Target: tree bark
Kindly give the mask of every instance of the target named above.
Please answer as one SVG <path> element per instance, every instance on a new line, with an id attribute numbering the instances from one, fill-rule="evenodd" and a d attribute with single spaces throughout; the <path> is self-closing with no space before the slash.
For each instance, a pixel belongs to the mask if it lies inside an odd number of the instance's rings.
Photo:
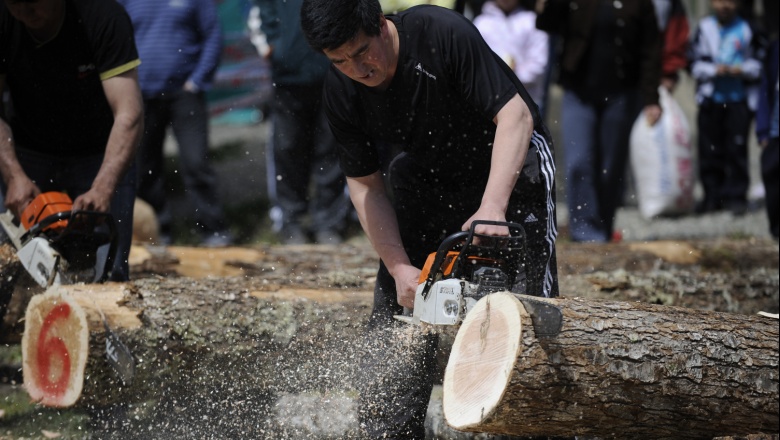
<path id="1" fill-rule="evenodd" d="M 0 331 L 4 326 L 3 322 L 11 299 L 19 272 L 23 270 L 23 266 L 16 256 L 15 250 L 12 246 L 0 244 Z"/>
<path id="2" fill-rule="evenodd" d="M 200 402 L 221 398 L 236 399 L 235 387 L 250 391 L 258 396 L 270 396 L 320 387 L 324 389 L 339 379 L 339 374 L 323 375 L 321 370 L 332 367 L 355 353 L 347 353 L 345 341 L 359 341 L 364 321 L 368 318 L 372 297 L 370 292 L 330 289 L 299 289 L 258 283 L 257 289 L 247 288 L 247 281 L 242 279 L 195 280 L 187 278 L 175 278 L 95 285 L 66 285 L 56 287 L 68 293 L 85 311 L 89 329 L 89 351 L 82 394 L 75 407 L 101 408 L 122 403 L 171 401 L 183 405 L 185 401 Z M 114 332 L 131 351 L 135 359 L 135 376 L 129 387 L 123 383 L 106 358 L 105 333 L 101 312 Z"/>
<path id="3" fill-rule="evenodd" d="M 450 425 L 459 430 L 513 435 L 588 436 L 619 438 L 692 439 L 763 433 L 778 434 L 778 321 L 772 318 L 705 311 L 640 303 L 587 300 L 576 298 L 541 299 L 499 292 L 480 300 L 464 321 L 455 339 L 445 374 L 443 405 L 445 417 Z M 555 336 L 536 337 L 531 315 L 520 300 L 543 301 L 560 309 L 563 317 L 561 331 Z"/>

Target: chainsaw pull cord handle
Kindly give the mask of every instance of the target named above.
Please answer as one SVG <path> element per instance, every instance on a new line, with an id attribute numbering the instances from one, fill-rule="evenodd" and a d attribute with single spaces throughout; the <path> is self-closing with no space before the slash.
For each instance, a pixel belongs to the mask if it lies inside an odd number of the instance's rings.
<path id="1" fill-rule="evenodd" d="M 473 242 L 475 236 L 478 237 L 491 238 L 495 240 L 493 247 L 495 249 L 499 249 L 500 245 L 511 240 L 520 240 L 522 244 L 522 249 L 526 249 L 526 237 L 524 229 L 521 224 L 503 221 L 479 220 L 474 220 L 471 225 L 468 232 L 468 237 L 457 258 L 455 263 L 458 273 L 465 262 L 464 255 L 469 249 Z M 504 226 L 508 228 L 510 236 L 489 236 L 482 234 L 478 234 L 475 232 L 477 225 L 483 225 Z M 511 280 L 515 280 L 513 274 Z"/>
<path id="2" fill-rule="evenodd" d="M 441 266 L 446 257 L 447 253 L 469 236 L 469 232 L 465 231 L 463 231 L 452 234 L 443 240 L 438 249 L 433 263 L 427 276 L 425 284 L 421 293 L 424 299 L 427 299 L 430 290 L 437 275 L 441 271 Z"/>

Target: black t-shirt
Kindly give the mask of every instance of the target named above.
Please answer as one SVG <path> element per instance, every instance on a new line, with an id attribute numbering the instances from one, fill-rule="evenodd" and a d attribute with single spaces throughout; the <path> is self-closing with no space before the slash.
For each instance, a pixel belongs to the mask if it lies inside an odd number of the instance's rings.
<path id="1" fill-rule="evenodd" d="M 542 124 L 537 107 L 513 72 L 486 44 L 473 24 L 461 15 L 444 8 L 426 5 L 411 8 L 396 15 L 387 16 L 396 26 L 399 36 L 399 59 L 395 75 L 387 90 L 381 91 L 367 87 L 350 79 L 332 67 L 326 79 L 325 96 L 326 109 L 332 129 L 339 142 L 340 161 L 343 172 L 350 177 L 366 176 L 380 169 L 377 144 L 392 145 L 406 152 L 439 183 L 448 183 L 466 176 L 474 183 L 487 180 L 496 126 L 492 120 L 500 109 L 518 92 L 533 113 L 535 128 Z"/>
<path id="2" fill-rule="evenodd" d="M 21 23 L 14 19 L 6 8 L 4 2 L 0 3 L 0 74 L 5 75 L 7 88 L 10 92 L 14 110 L 10 124 L 17 145 L 30 150 L 51 154 L 64 154 L 75 156 L 98 154 L 104 151 L 113 123 L 113 116 L 100 81 L 130 70 L 140 63 L 135 45 L 131 21 L 122 7 L 113 0 L 65 0 L 66 17 L 61 29 L 51 41 L 41 44 L 35 42 Z"/>

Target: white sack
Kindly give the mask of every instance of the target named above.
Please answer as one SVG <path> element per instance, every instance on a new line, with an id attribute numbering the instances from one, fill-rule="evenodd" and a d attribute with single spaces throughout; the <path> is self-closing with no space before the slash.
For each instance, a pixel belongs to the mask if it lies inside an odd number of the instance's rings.
<path id="1" fill-rule="evenodd" d="M 690 140 L 690 131 L 686 116 L 679 105 L 664 87 L 659 87 L 660 103 L 663 112 L 659 121 L 653 126 L 648 125 L 643 111 L 633 125 L 630 140 L 630 160 L 635 182 L 640 214 L 648 220 L 657 216 L 686 214 L 692 211 L 694 202 L 695 169 L 694 157 Z"/>

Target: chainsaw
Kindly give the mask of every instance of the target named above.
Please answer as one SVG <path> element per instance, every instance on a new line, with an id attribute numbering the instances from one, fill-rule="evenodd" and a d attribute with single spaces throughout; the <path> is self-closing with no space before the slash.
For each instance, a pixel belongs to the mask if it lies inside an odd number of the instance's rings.
<path id="1" fill-rule="evenodd" d="M 443 240 L 436 252 L 429 254 L 422 270 L 415 296 L 414 309 L 394 317 L 400 321 L 418 325 L 423 323 L 435 326 L 458 326 L 478 301 L 488 295 L 502 291 L 509 291 L 522 294 L 517 296 L 529 314 L 537 337 L 548 337 L 557 335 L 562 327 L 562 312 L 558 307 L 526 295 L 524 262 L 527 253 L 525 231 L 520 224 L 508 222 L 474 221 L 468 231 L 454 233 Z M 491 236 L 475 233 L 476 227 L 481 224 L 503 226 L 509 228 L 510 236 Z"/>
<path id="2" fill-rule="evenodd" d="M 6 234 L 17 250 L 17 256 L 25 269 L 41 287 L 46 288 L 55 285 L 81 283 L 101 283 L 108 279 L 117 245 L 117 232 L 112 214 L 93 211 L 72 211 L 72 199 L 65 193 L 53 191 L 40 194 L 26 207 L 18 220 L 10 211 L 0 213 L 0 222 Z M 106 355 L 110 365 L 115 369 L 124 383 L 128 386 L 132 381 L 135 370 L 134 358 L 129 349 L 111 329 L 102 311 L 98 308 L 106 333 Z"/>
<path id="3" fill-rule="evenodd" d="M 17 257 L 36 283 L 45 288 L 53 285 L 83 282 L 102 282 L 106 280 L 111 269 L 117 244 L 116 228 L 111 214 L 91 211 L 72 211 L 72 201 L 66 193 L 52 191 L 40 194 L 26 207 L 18 220 L 9 210 L 0 215 L 0 224 L 17 251 Z M 100 249 L 107 246 L 108 251 Z"/>
<path id="4" fill-rule="evenodd" d="M 425 323 L 433 325 L 458 325 L 479 299 L 491 293 L 511 290 L 517 282 L 522 282 L 522 262 L 526 251 L 525 232 L 521 225 L 515 223 L 486 221 L 474 221 L 469 230 L 454 233 L 443 240 L 436 252 L 429 254 L 422 270 L 415 296 L 414 308 L 411 315 L 396 315 L 396 319 L 414 324 Z M 490 236 L 476 233 L 476 226 L 483 225 L 506 226 L 510 232 L 510 236 Z"/>

